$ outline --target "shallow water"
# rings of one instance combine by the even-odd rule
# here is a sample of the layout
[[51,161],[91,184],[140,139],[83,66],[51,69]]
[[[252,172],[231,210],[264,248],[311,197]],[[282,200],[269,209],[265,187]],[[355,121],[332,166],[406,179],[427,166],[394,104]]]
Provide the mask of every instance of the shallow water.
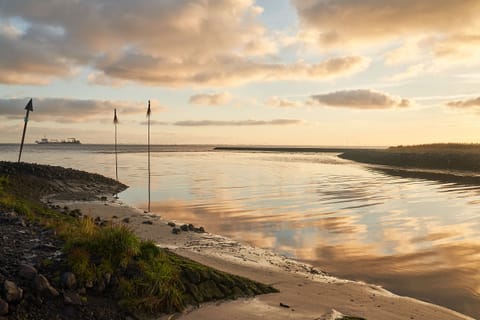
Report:
[[[210,232],[222,234],[264,248],[269,248],[291,257],[311,263],[334,275],[379,284],[398,294],[411,296],[449,307],[475,317],[480,318],[480,186],[393,176],[366,166],[337,158],[335,154],[220,152],[211,151],[211,147],[171,146],[157,148],[152,156],[152,210],[167,218],[202,225]],[[23,157],[25,161],[67,166],[114,177],[112,146],[26,146]],[[119,157],[119,176],[130,188],[120,195],[124,201],[145,208],[147,196],[146,157],[145,148],[124,146]],[[18,148],[14,146],[0,146],[0,160],[16,160]]]

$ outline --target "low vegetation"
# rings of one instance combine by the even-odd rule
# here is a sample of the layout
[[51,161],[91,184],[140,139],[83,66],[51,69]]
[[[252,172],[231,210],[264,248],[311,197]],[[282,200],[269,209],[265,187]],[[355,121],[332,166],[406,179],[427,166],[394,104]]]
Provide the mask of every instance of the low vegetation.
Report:
[[[79,218],[47,208],[40,203],[37,196],[22,195],[22,185],[18,185],[18,181],[25,181],[0,174],[0,209],[13,210],[29,220],[53,229],[63,242],[66,259],[60,267],[72,271],[76,276],[80,286],[112,296],[124,310],[137,313],[170,313],[183,310],[187,305],[195,305],[204,302],[222,299],[234,299],[240,297],[266,293],[277,292],[274,288],[240,277],[218,271],[177,255],[165,249],[159,248],[152,242],[140,239],[124,224],[99,226],[91,218],[85,217]],[[33,184],[29,188],[36,188]]]
[[382,150],[374,150],[370,149],[366,150],[357,149],[347,151],[340,155],[341,158],[372,164],[412,168],[443,170],[452,170],[463,171],[480,172],[480,144],[457,144],[450,143],[446,144],[433,144],[409,146],[397,146]]

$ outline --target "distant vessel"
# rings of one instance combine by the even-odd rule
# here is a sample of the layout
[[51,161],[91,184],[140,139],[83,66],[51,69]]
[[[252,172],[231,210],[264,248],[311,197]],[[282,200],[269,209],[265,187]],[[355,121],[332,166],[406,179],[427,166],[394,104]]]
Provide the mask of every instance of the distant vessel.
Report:
[[81,142],[75,138],[68,138],[64,140],[60,140],[56,139],[49,140],[48,138],[43,138],[34,142],[38,143],[36,144],[81,144]]

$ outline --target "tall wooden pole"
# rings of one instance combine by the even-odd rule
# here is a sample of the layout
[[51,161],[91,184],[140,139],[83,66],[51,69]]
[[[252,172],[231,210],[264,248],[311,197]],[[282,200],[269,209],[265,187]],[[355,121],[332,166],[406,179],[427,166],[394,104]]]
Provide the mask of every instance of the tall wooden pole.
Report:
[[118,181],[118,161],[117,144],[117,128],[118,120],[117,116],[116,109],[114,109],[114,118],[115,134],[115,168],[116,180]]
[[148,130],[148,141],[147,145],[148,157],[148,212],[150,212],[151,202],[151,175],[150,156],[150,116],[151,112],[150,103],[150,99],[148,102],[147,116]]
[[21,142],[18,160],[18,163],[20,163],[24,142],[26,132],[28,121],[30,111],[34,112],[33,111],[33,103],[31,98],[25,107],[26,113],[24,120],[24,125]]

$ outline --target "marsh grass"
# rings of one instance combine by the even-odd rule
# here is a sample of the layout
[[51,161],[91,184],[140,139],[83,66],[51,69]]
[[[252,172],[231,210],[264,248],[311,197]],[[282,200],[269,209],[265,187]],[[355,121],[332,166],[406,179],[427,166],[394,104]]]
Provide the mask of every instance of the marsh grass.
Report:
[[[63,242],[67,268],[75,273],[80,286],[90,283],[94,285],[105,281],[107,274],[115,280],[109,292],[122,308],[137,314],[148,314],[169,313],[180,311],[188,304],[196,304],[214,300],[235,298],[265,293],[277,292],[274,288],[243,278],[218,271],[177,255],[165,249],[158,248],[152,241],[140,240],[128,226],[120,224],[100,227],[91,218],[85,217],[78,219],[43,206],[35,195],[20,196],[21,179],[12,180],[6,176],[0,176],[0,209],[13,210],[30,221],[52,229]],[[29,188],[35,188],[34,184]]]
[[443,144],[435,144],[391,147],[383,150],[362,150],[360,149],[347,151],[340,155],[341,158],[372,164],[395,166],[399,167],[442,170],[450,170],[476,172],[480,172],[480,144],[460,144],[447,143]]

